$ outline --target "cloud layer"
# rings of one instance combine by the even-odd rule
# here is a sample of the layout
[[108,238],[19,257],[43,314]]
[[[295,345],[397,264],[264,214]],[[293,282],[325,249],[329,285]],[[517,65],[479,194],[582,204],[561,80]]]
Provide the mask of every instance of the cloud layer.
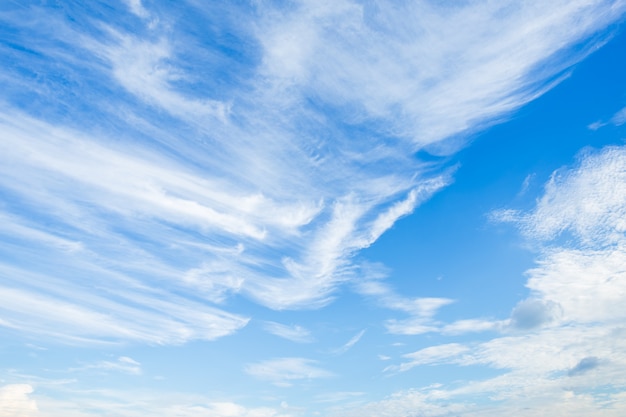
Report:
[[[373,3],[301,1],[283,10],[279,4],[259,3],[254,11],[231,5],[190,8],[185,23],[171,19],[164,8],[151,9],[134,0],[125,8],[107,12],[125,19],[83,19],[89,11],[10,7],[1,14],[4,24],[31,34],[15,39],[17,48],[3,47],[13,63],[2,71],[0,82],[7,88],[0,119],[2,171],[0,187],[8,202],[2,206],[4,242],[2,269],[9,279],[0,293],[6,324],[18,330],[74,339],[138,340],[156,343],[177,343],[192,339],[211,339],[232,333],[246,324],[248,318],[205,303],[221,304],[237,293],[273,309],[320,307],[331,301],[336,287],[353,277],[353,255],[373,242],[399,219],[450,182],[450,172],[413,157],[420,148],[447,154],[459,144],[448,139],[496,121],[549,87],[570,64],[582,58],[594,41],[568,54],[563,53],[621,16],[624,2],[585,1],[485,3],[449,6],[404,2],[391,9]],[[209,21],[238,41],[228,45],[197,35]],[[17,262],[16,254],[26,250],[27,258],[38,259],[37,264]],[[32,79],[32,70],[48,73],[45,79]],[[35,308],[22,309],[22,300],[29,299]],[[222,16],[239,16],[239,24]]]

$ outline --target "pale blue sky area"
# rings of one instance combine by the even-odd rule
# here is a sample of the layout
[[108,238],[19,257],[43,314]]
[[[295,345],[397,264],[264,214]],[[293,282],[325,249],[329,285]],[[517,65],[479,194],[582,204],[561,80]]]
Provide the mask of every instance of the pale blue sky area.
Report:
[[0,6],[0,417],[351,417],[625,416],[626,412],[626,108],[626,1],[595,0],[436,2],[312,1],[169,2],[165,1],[69,2],[10,0]]

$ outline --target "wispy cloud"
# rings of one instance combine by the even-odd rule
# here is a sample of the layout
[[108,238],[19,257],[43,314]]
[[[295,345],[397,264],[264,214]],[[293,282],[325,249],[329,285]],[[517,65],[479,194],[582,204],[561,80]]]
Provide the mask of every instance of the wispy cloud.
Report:
[[610,124],[616,126],[620,126],[626,123],[626,106],[617,112],[610,118],[608,122],[598,121],[589,124],[588,128],[592,130],[597,130],[600,128]]
[[356,285],[356,291],[365,296],[375,299],[382,307],[408,314],[410,317],[406,319],[391,319],[386,322],[385,326],[390,333],[397,334],[413,335],[437,331],[440,326],[434,318],[437,311],[441,308],[454,302],[454,300],[446,298],[428,297],[408,298],[397,293],[386,280],[388,272],[379,265],[362,265],[362,278]]
[[363,329],[355,335],[347,342],[344,345],[337,349],[333,350],[333,354],[340,355],[346,352],[350,349],[357,343],[361,340],[367,329]]
[[314,339],[309,330],[301,326],[297,325],[287,325],[279,323],[269,321],[264,323],[263,326],[267,331],[277,336],[299,343],[311,343]]
[[141,0],[125,0],[132,13],[142,18],[145,18],[149,16],[148,12],[144,7]]
[[125,290],[111,288],[107,290],[108,297],[96,295],[76,284],[62,283],[52,277],[35,274],[19,269],[1,267],[4,276],[16,276],[33,286],[28,290],[15,288],[14,280],[8,280],[0,289],[0,295],[4,301],[0,310],[10,317],[9,326],[43,336],[52,337],[72,343],[118,342],[128,340],[160,344],[171,343],[183,343],[191,339],[201,339],[210,340],[230,334],[247,324],[248,319],[238,316],[195,302],[173,296],[160,297],[159,291],[150,297],[139,291]]
[[[231,3],[221,5],[227,13],[211,13],[209,4],[176,11],[206,19],[172,19],[166,5],[157,10],[139,1],[130,0],[85,18],[82,9],[72,10],[72,17],[42,6],[9,9],[0,19],[21,36],[3,47],[7,64],[0,73],[0,85],[5,93],[0,108],[0,191],[10,197],[0,210],[20,236],[0,248],[13,281],[0,295],[5,322],[26,332],[77,340],[124,339],[154,343],[179,343],[194,339],[212,339],[233,333],[247,323],[246,317],[209,306],[239,294],[272,309],[323,307],[332,300],[338,286],[355,279],[355,254],[372,244],[395,223],[452,181],[453,169],[414,157],[419,150],[445,155],[463,145],[463,135],[497,121],[555,84],[570,66],[604,40],[584,41],[623,15],[625,2],[583,1],[465,4],[452,7],[417,2],[382,8],[373,3],[300,1],[284,10],[279,3],[256,2],[254,11]],[[383,291],[383,303],[412,316],[408,322],[389,322],[391,332],[417,334],[430,327],[431,312],[448,302],[395,298]],[[225,27],[235,40],[225,48],[222,40],[196,35],[209,27]],[[38,261],[31,266],[15,261],[25,253]],[[12,296],[35,303],[33,310],[8,299]],[[42,281],[58,283],[53,291],[38,287]],[[94,286],[86,286],[80,276],[94,277]],[[129,313],[122,321],[117,311]]]
[[600,153],[584,152],[579,156],[581,160],[579,169],[556,171],[545,187],[545,194],[538,203],[536,209],[519,220],[525,233],[534,238],[550,241],[566,231],[572,233],[585,244],[596,245],[611,244],[621,239],[626,228],[622,220],[626,215],[625,208],[626,196],[624,148],[609,148]]
[[257,378],[268,381],[278,386],[285,387],[291,386],[295,382],[305,380],[331,377],[334,374],[317,366],[317,362],[309,359],[293,357],[287,357],[267,360],[261,362],[246,365],[245,370],[247,373]]
[[393,365],[385,368],[385,371],[393,371],[404,372],[416,366],[446,363],[446,360],[457,357],[461,354],[469,351],[469,347],[455,343],[448,344],[429,347],[402,356],[411,360],[409,362],[405,362],[397,366]]
[[[557,74],[580,55],[552,62],[550,67],[538,71],[537,64],[609,21],[624,10],[622,3],[596,2],[518,3],[470,4],[454,7],[415,2],[404,2],[392,8],[342,1],[330,3],[301,1],[287,13],[271,15],[266,24],[260,26],[259,35],[265,50],[263,71],[272,79],[275,90],[293,85],[307,95],[315,90],[321,99],[340,108],[348,106],[356,120],[372,117],[384,120],[388,131],[419,144],[432,143],[500,116],[533,98],[541,89],[537,83]],[[572,21],[578,22],[573,31]]]
[[141,364],[130,357],[122,356],[115,361],[102,361],[95,363],[86,365],[76,368],[72,368],[70,371],[74,372],[79,371],[96,370],[105,371],[114,371],[134,375],[139,375],[142,373]]

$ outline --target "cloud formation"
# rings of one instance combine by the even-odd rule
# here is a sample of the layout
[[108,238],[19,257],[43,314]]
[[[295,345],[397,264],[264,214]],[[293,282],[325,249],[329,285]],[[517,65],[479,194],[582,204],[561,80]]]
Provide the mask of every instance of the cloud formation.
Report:
[[[363,262],[357,255],[455,178],[450,156],[467,144],[467,136],[502,120],[567,77],[571,67],[609,39],[612,25],[624,18],[626,0],[589,0],[452,2],[398,1],[392,8],[375,1],[151,2],[129,1],[52,6],[11,1],[1,9],[0,116],[0,327],[38,343],[172,345],[213,340],[236,333],[267,310],[321,309],[349,289],[385,308],[390,316],[381,326],[391,338],[428,334],[423,340],[438,340],[432,345],[379,356],[391,378],[442,365],[488,370],[483,379],[448,381],[398,392],[379,402],[365,403],[360,391],[348,390],[317,399],[334,402],[358,398],[359,405],[329,410],[339,415],[394,416],[498,415],[624,415],[626,256],[626,152],[622,146],[580,153],[578,165],[555,172],[532,211],[505,210],[492,217],[510,222],[538,246],[537,264],[527,272],[529,294],[512,308],[510,317],[441,319],[439,313],[456,301],[446,297],[413,297],[398,293],[386,271]],[[34,388],[30,383],[0,387],[0,404],[14,414],[37,413],[38,404],[49,416],[81,417],[102,412],[131,417],[139,415],[278,417],[305,413],[273,398],[271,406],[243,405],[238,399],[65,388]],[[306,385],[335,375],[328,363],[297,355],[251,359],[240,372],[277,386]],[[80,370],[144,378],[140,362],[117,353],[118,360],[90,362]],[[314,340],[308,328],[276,318],[261,323],[266,332],[300,344]],[[342,354],[363,341],[364,329],[333,353]],[[607,123],[624,124],[623,108]]]
[[[248,318],[196,303],[196,297],[217,305],[238,294],[273,309],[317,308],[330,302],[337,287],[353,278],[353,256],[450,181],[451,172],[413,158],[420,148],[449,154],[459,143],[446,140],[495,121],[547,89],[569,65],[585,56],[585,46],[572,54],[559,54],[620,17],[624,2],[538,2],[445,6],[404,1],[396,9],[345,1],[331,3],[302,1],[283,11],[279,4],[258,3],[254,14],[230,4],[222,7],[245,21],[237,24],[217,17],[208,6],[200,9],[202,16],[218,25],[231,24],[239,54],[229,54],[193,35],[198,20],[189,18],[189,28],[138,1],[126,1],[127,8],[113,11],[121,16],[129,10],[140,19],[141,30],[133,30],[124,22],[88,20],[84,25],[46,8],[11,9],[1,16],[5,24],[33,34],[18,40],[24,49],[37,51],[39,58],[11,49],[12,66],[4,69],[0,81],[7,87],[0,120],[2,136],[2,192],[11,195],[13,203],[2,207],[2,217],[11,219],[10,233],[18,232],[19,239],[2,250],[8,260],[27,245],[43,267],[39,270],[9,262],[2,267],[17,279],[1,293],[6,323],[25,332],[43,332],[77,341],[87,339],[126,339],[159,343],[174,343],[225,336],[244,326]],[[68,84],[54,77],[33,82],[17,69],[21,66],[43,71],[56,61],[76,82]],[[38,308],[52,311],[41,325],[7,297],[35,299]],[[389,323],[391,332],[416,334],[424,323]],[[93,294],[78,277],[91,275],[104,291]],[[22,96],[50,104],[43,113],[25,103]],[[58,282],[54,291],[37,287],[36,282]],[[127,311],[128,324],[117,321],[115,311]],[[91,328],[75,321],[80,316],[100,325]],[[207,69],[216,73],[202,80],[194,75]],[[34,24],[44,18],[53,26]],[[220,90],[210,83],[222,79]],[[150,333],[157,322],[160,335]]]
[[[622,229],[623,218],[621,214],[626,207],[621,190],[626,183],[626,147],[608,147],[600,151],[583,151],[577,165],[561,169],[553,174],[535,208],[527,213],[516,212],[514,218],[521,231],[542,244],[537,266],[527,272],[531,297],[521,301],[515,306],[509,319],[499,321],[499,326],[492,329],[501,332],[490,339],[431,346],[403,355],[401,363],[389,365],[387,371],[412,372],[415,367],[442,364],[470,367],[484,366],[498,371],[498,375],[480,380],[458,381],[454,384],[438,384],[428,387],[396,393],[387,399],[336,414],[342,416],[359,415],[370,416],[389,415],[409,416],[418,408],[427,416],[446,416],[452,413],[481,417],[494,415],[535,416],[557,413],[583,417],[587,415],[618,416],[625,411],[623,404],[626,369],[624,311],[622,307],[626,301],[626,249],[626,237]],[[498,405],[484,406],[476,404],[485,398],[498,401]],[[560,240],[556,239],[560,233],[569,233],[576,239]],[[597,391],[601,385],[606,392]]]

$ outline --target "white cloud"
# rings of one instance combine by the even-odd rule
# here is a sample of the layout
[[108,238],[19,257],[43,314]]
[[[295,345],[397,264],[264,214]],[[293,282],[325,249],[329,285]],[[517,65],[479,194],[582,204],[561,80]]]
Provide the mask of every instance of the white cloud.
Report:
[[201,291],[203,296],[216,303],[221,303],[232,294],[239,292],[244,282],[245,273],[237,264],[227,260],[217,260],[204,263],[200,268],[193,268],[184,275],[183,279],[188,285]]
[[301,326],[297,325],[286,325],[279,323],[268,321],[263,324],[263,327],[269,332],[277,336],[299,343],[311,343],[314,339],[311,334],[309,330]]
[[523,219],[523,229],[529,236],[541,239],[553,239],[566,230],[571,232],[585,244],[611,244],[621,240],[626,229],[626,176],[626,149],[617,147],[605,149],[602,153],[582,154],[580,166],[574,170],[555,172],[545,188],[545,194],[538,203],[536,209]]
[[599,120],[588,125],[588,128],[595,131],[604,126],[611,124],[615,126],[620,126],[626,123],[626,107],[621,109],[612,116],[608,122]]
[[435,319],[436,314],[441,308],[454,303],[453,299],[433,297],[408,298],[400,295],[384,280],[389,273],[379,265],[363,264],[361,270],[361,280],[356,287],[356,292],[369,297],[374,297],[380,305],[386,308],[409,314],[409,318],[401,319],[389,319],[384,323],[388,333],[402,335],[416,335],[428,333],[441,333],[447,335],[455,335],[474,332],[497,331],[501,330],[507,325],[506,320],[464,319],[451,323],[444,323]]
[[626,123],[626,107],[618,111],[611,119],[611,123],[612,123],[617,126],[620,126]]
[[0,414],[3,417],[35,417],[40,415],[36,401],[30,398],[30,395],[33,391],[33,386],[26,384],[10,384],[8,385],[0,386]]
[[[497,121],[553,85],[554,80],[603,40],[597,38],[575,51],[568,50],[621,17],[625,2],[585,1],[469,3],[450,6],[410,2],[383,8],[374,3],[301,1],[286,9],[259,1],[253,14],[226,3],[222,6],[241,17],[232,29],[243,61],[203,43],[193,29],[170,18],[166,10],[148,12],[140,1],[126,1],[132,13],[161,23],[131,33],[113,19],[83,19],[84,27],[44,7],[7,16],[26,49],[38,52],[42,62],[17,54],[15,64],[43,74],[54,61],[77,82],[67,84],[51,78],[37,82],[18,71],[2,70],[0,80],[9,92],[0,108],[0,188],[15,197],[2,209],[1,217],[16,220],[6,233],[18,232],[21,241],[3,248],[10,260],[30,248],[35,271],[11,265],[13,287],[3,293],[35,300],[45,324],[16,302],[1,303],[7,322],[23,331],[75,339],[127,339],[161,343],[178,343],[197,338],[213,339],[239,330],[248,319],[197,302],[221,303],[238,294],[274,309],[321,307],[332,300],[338,286],[355,279],[354,255],[371,244],[403,216],[451,182],[451,171],[414,159],[416,150],[449,153],[462,143],[448,140]],[[409,321],[390,321],[391,332],[415,334],[437,326],[432,317],[441,304],[399,297],[386,290],[378,293],[382,304],[410,315]],[[91,275],[104,290],[94,294],[77,277]],[[50,109],[43,113],[28,105],[22,94]],[[90,328],[72,313],[80,312],[99,324]],[[115,311],[127,311],[129,320],[120,320]],[[54,290],[40,287],[47,282],[58,283]]]
[[[117,302],[106,297],[94,295],[85,289],[73,285],[55,286],[54,280],[14,269],[0,268],[11,276],[18,276],[32,283],[43,283],[40,290],[27,289],[18,289],[7,286],[0,286],[1,311],[7,316],[11,316],[11,327],[43,336],[52,337],[71,343],[117,342],[123,340],[130,340],[161,344],[182,343],[192,339],[210,340],[230,334],[247,324],[248,319],[188,300],[170,296],[168,300],[162,300],[157,297],[152,298],[138,293],[118,291],[118,295],[133,302]],[[41,290],[50,290],[51,294],[44,295]],[[51,281],[52,287],[44,284]]]
[[390,301],[388,307],[411,314],[410,318],[401,320],[393,319],[388,320],[385,325],[389,332],[395,334],[414,335],[437,331],[439,330],[439,323],[432,318],[438,310],[444,306],[451,304],[453,300],[445,298],[431,298],[433,297],[410,299],[406,299],[395,296],[386,300]]
[[445,323],[434,318],[440,309],[455,302],[453,299],[437,297],[425,297],[411,298],[398,294],[386,280],[391,273],[381,265],[364,263],[359,270],[360,280],[356,285],[355,290],[362,295],[374,298],[382,307],[408,314],[409,318],[399,319],[389,319],[384,323],[388,333],[400,335],[416,335],[428,333],[440,333],[446,335],[457,335],[465,333],[472,333],[503,330],[508,324],[508,320],[492,320],[479,318],[463,319],[450,323]]
[[385,120],[387,130],[419,144],[429,144],[473,127],[516,108],[537,95],[536,83],[561,71],[571,61],[555,62],[547,70],[537,71],[536,65],[610,21],[623,12],[624,3],[573,1],[517,3],[513,2],[469,3],[453,7],[420,2],[403,2],[393,7],[382,7],[374,3],[357,3],[345,0],[333,2],[300,1],[288,13],[272,14],[258,32],[265,50],[263,71],[275,84],[275,90],[296,86],[306,94],[314,91],[321,99],[339,106],[354,106],[352,117],[358,120],[370,117]]
[[172,83],[185,78],[186,74],[167,63],[172,54],[171,47],[165,38],[157,42],[148,42],[116,32],[111,29],[110,35],[118,41],[111,45],[107,44],[98,44],[88,45],[99,58],[109,61],[112,66],[112,73],[116,80],[128,90],[148,103],[161,107],[175,116],[192,120],[202,117],[213,117],[225,122],[229,111],[229,104],[209,98],[199,99],[188,97],[176,91]]
[[269,381],[275,385],[283,387],[291,386],[295,381],[312,379],[325,378],[333,376],[331,372],[318,367],[316,361],[304,358],[290,357],[279,358],[246,365],[245,370],[248,374],[260,379]]
[[446,335],[457,335],[467,333],[491,331],[497,331],[503,329],[506,324],[504,321],[495,321],[480,319],[463,319],[444,325],[440,331]]
[[133,375],[141,375],[142,371],[141,364],[129,357],[121,356],[115,361],[102,361],[95,363],[82,366],[78,368],[72,368],[71,372],[80,371],[92,370],[109,371],[115,371]]
[[363,329],[355,335],[347,342],[344,345],[339,348],[334,350],[333,353],[339,355],[340,355],[346,352],[350,349],[357,343],[358,343],[365,333],[366,331],[367,330]]
[[148,11],[147,11],[143,5],[141,0],[125,0],[132,13],[133,13],[139,17],[144,18],[148,17],[149,15]]
[[455,343],[433,346],[425,348],[402,356],[411,360],[409,362],[405,362],[397,366],[393,365],[386,368],[385,371],[393,371],[404,372],[416,366],[446,363],[446,360],[456,357],[463,353],[469,351],[469,347]]

